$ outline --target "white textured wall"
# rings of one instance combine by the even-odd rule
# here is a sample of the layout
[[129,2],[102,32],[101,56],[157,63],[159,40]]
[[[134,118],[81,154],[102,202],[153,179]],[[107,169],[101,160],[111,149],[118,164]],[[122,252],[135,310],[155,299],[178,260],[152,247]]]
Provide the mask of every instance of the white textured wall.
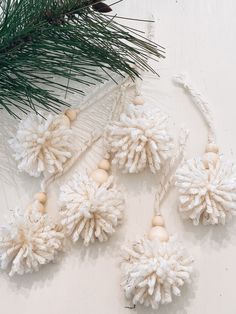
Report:
[[[236,30],[236,2],[232,0],[126,0],[115,6],[120,15],[146,19],[152,13],[156,19],[156,37],[160,43],[166,47],[166,60],[162,60],[157,66],[161,79],[146,79],[143,88],[147,101],[160,107],[171,115],[173,129],[177,130],[182,123],[191,130],[187,153],[189,157],[202,153],[206,140],[206,129],[201,117],[181,91],[172,84],[171,79],[173,75],[185,70],[196,85],[206,96],[212,106],[216,122],[218,139],[221,149],[227,156],[232,156],[236,150],[235,134],[236,130],[235,117]],[[107,244],[84,249],[79,245],[58,264],[45,267],[38,274],[11,279],[5,274],[0,274],[0,313],[7,314],[19,313],[30,314],[102,314],[154,313],[154,311],[141,308],[131,310],[124,308],[129,304],[124,299],[119,286],[120,275],[118,266],[120,245],[129,239],[133,240],[137,233],[142,235],[148,228],[151,217],[156,178],[147,172],[140,175],[128,176],[120,176],[120,182],[126,189],[127,214],[124,225]],[[162,208],[170,232],[178,232],[180,238],[195,258],[195,272],[192,284],[184,289],[182,297],[175,299],[174,303],[159,310],[159,314],[236,314],[235,294],[236,228],[235,221],[224,227],[193,227],[188,223],[181,221],[177,211],[177,193],[172,191]],[[23,175],[15,185],[2,183],[0,220],[8,210],[22,201],[22,195],[29,199],[32,195],[31,180]],[[133,22],[133,27],[138,24]]]

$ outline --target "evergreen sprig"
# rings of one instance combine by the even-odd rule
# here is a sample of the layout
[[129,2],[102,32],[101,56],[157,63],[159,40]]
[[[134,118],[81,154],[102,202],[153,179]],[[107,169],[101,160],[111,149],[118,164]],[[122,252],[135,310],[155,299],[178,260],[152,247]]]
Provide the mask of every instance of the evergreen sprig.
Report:
[[[20,110],[26,114],[32,110],[36,112],[41,108],[52,111],[59,111],[62,105],[69,105],[57,97],[57,90],[60,89],[83,94],[83,90],[70,86],[73,84],[60,83],[61,80],[55,80],[55,77],[60,77],[83,84],[89,85],[106,80],[111,75],[108,73],[127,74],[134,78],[139,75],[134,65],[141,69],[153,71],[147,63],[147,55],[156,58],[163,57],[163,49],[159,46],[141,36],[140,33],[117,22],[114,17],[104,15],[103,12],[109,12],[111,8],[99,0],[5,0],[1,1],[0,29],[0,108],[6,110],[12,115],[17,117]],[[103,71],[96,71],[97,67]]]

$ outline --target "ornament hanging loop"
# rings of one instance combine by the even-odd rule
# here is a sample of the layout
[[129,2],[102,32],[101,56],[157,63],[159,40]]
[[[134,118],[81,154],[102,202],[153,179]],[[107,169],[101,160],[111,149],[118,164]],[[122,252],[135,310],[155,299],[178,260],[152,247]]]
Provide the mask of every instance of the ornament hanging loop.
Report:
[[215,144],[216,142],[216,133],[211,111],[210,111],[208,102],[204,99],[200,92],[197,91],[192,85],[185,75],[181,74],[182,75],[175,76],[174,79],[175,82],[186,90],[186,91],[192,98],[194,102],[194,103],[202,115],[208,127],[208,143],[211,144]]

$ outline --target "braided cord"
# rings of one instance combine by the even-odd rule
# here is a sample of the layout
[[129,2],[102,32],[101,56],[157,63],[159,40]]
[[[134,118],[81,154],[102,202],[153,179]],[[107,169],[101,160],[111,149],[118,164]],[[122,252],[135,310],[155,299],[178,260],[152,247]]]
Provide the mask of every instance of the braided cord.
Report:
[[208,143],[215,143],[216,139],[215,128],[213,120],[211,111],[210,110],[208,102],[204,99],[200,92],[196,91],[191,84],[186,78],[184,75],[179,75],[174,78],[174,81],[186,90],[192,98],[196,106],[201,113],[208,127]]
[[162,202],[165,196],[172,184],[175,175],[175,171],[178,166],[184,159],[184,154],[187,140],[189,132],[185,129],[181,129],[178,142],[177,149],[174,155],[170,161],[165,167],[162,173],[157,192],[156,192],[154,204],[154,215],[160,215],[161,213],[160,209],[161,205]]

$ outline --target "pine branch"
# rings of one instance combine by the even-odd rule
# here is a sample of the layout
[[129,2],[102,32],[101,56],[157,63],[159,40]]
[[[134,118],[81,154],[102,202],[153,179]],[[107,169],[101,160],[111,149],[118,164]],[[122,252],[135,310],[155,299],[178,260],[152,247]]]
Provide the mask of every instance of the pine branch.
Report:
[[[68,106],[66,102],[57,98],[57,91],[62,90],[84,94],[82,89],[72,87],[66,83],[61,83],[54,77],[61,77],[81,84],[88,85],[104,82],[109,76],[105,73],[129,74],[133,79],[140,75],[133,65],[146,70],[154,71],[147,63],[147,55],[158,59],[163,56],[163,48],[140,36],[135,32],[119,23],[110,16],[106,16],[100,12],[109,12],[111,8],[99,0],[6,0],[1,3],[0,28],[0,109],[4,109],[17,118],[19,111],[26,114],[32,110],[36,112],[41,108],[52,111],[59,111],[63,105]],[[98,72],[98,67],[104,71]]]

